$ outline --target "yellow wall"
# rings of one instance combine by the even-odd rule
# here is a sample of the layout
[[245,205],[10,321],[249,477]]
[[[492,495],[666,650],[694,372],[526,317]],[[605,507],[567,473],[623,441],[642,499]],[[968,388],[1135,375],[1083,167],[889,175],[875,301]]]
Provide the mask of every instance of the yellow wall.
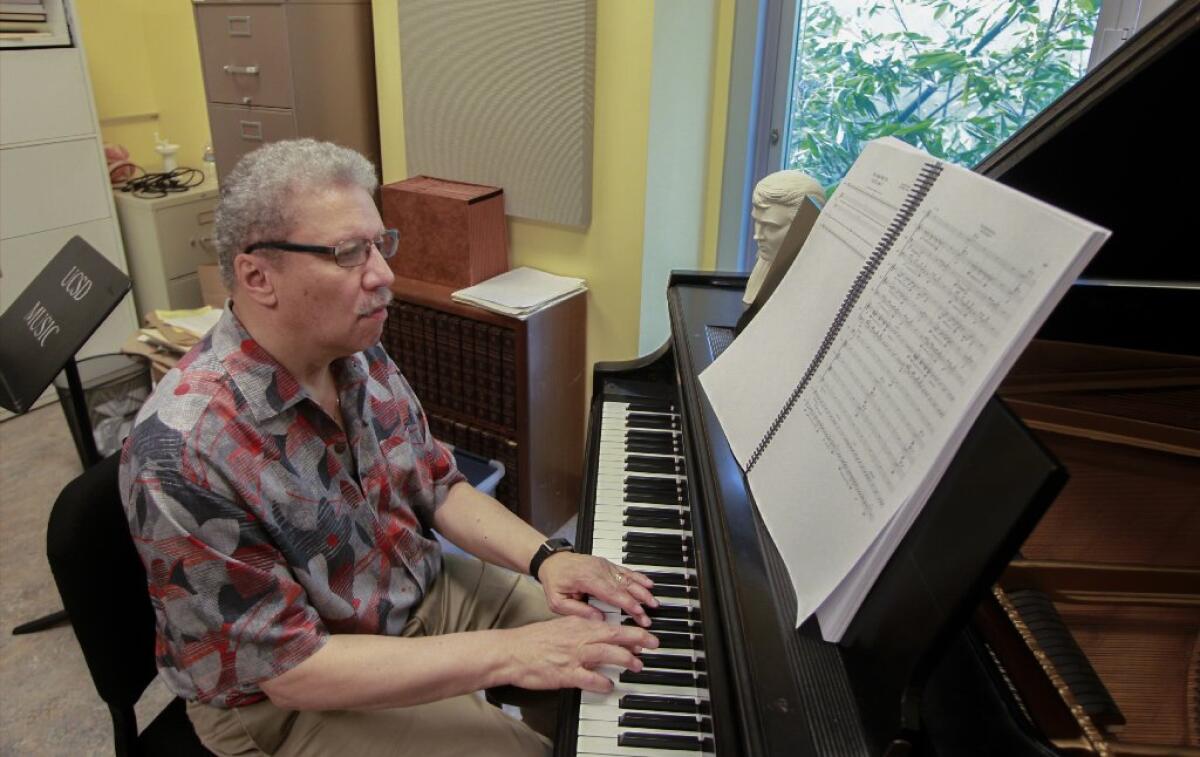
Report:
[[201,156],[210,139],[198,47],[190,0],[76,0],[76,13],[86,55],[104,141],[125,145],[134,161],[149,171],[161,170],[161,158],[154,150],[154,132],[181,146],[177,158],[178,165],[202,168]]
[[[640,0],[605,0],[597,4],[592,220],[586,231],[518,219],[509,219],[513,267],[527,265],[559,274],[582,277],[589,285],[588,366],[599,360],[633,358],[637,349],[643,221],[654,5]],[[373,0],[384,182],[406,179],[397,5],[395,0]]]
[[[528,265],[556,273],[586,278],[589,286],[588,365],[600,360],[626,359],[636,355],[640,304],[642,240],[653,35],[654,4],[640,0],[605,0],[597,3],[592,222],[582,230],[516,219],[509,220],[513,266]],[[153,131],[181,145],[179,164],[199,167],[202,148],[210,140],[191,0],[77,0],[77,9],[105,139],[126,145],[135,160],[151,171],[160,168],[159,156],[153,151]],[[397,0],[372,0],[375,29],[383,181],[406,179]],[[702,266],[712,267],[715,255],[734,0],[719,0],[716,32]]]

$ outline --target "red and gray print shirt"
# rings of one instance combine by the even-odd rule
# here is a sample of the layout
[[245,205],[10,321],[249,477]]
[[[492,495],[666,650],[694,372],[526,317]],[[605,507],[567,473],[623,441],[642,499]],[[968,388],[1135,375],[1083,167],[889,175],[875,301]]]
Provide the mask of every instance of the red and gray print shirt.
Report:
[[409,615],[440,573],[441,549],[429,532],[434,512],[461,477],[447,448],[432,438],[416,396],[380,344],[333,364],[345,431],[338,427],[281,364],[253,340],[229,308],[213,330],[168,373],[141,411],[124,449],[121,471],[122,496],[137,549],[146,568],[157,625],[157,664],[170,688],[185,699],[234,708],[266,698],[257,684],[287,671],[321,648],[330,633],[399,634]]

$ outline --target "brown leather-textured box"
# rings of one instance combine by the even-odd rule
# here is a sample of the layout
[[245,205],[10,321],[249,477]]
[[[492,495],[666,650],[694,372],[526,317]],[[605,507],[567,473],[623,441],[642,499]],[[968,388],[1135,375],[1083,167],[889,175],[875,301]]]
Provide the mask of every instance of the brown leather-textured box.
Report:
[[508,270],[508,257],[503,192],[499,188],[444,180],[425,176],[419,176],[386,185],[382,188],[383,221],[389,227],[400,231],[399,247],[391,267],[398,276],[459,288],[478,283]]

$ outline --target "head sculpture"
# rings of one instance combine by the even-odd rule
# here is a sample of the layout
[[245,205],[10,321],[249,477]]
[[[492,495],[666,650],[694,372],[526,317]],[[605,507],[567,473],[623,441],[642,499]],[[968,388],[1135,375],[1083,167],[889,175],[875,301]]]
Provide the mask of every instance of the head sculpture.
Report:
[[784,240],[797,211],[805,197],[811,197],[823,203],[825,199],[824,190],[814,178],[800,170],[782,170],[768,175],[758,182],[752,194],[752,217],[754,225],[753,237],[757,246],[756,262],[749,278],[743,300],[748,304],[753,301]]
[[297,200],[317,190],[335,186],[358,187],[373,195],[378,183],[374,167],[367,159],[352,149],[311,139],[295,139],[268,143],[243,156],[229,174],[221,178],[221,197],[215,213],[214,238],[221,275],[225,286],[232,292],[236,285],[232,262],[236,256],[255,242],[286,238],[299,220],[295,216]]

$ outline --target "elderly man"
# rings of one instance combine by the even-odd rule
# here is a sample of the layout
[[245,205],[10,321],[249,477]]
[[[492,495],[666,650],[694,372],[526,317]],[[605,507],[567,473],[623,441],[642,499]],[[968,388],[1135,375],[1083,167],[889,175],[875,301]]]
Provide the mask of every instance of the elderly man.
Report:
[[[609,690],[611,682],[593,669],[602,664],[640,670],[636,652],[658,643],[643,627],[608,625],[584,595],[599,597],[649,626],[643,605],[655,606],[648,578],[597,558],[563,550],[464,481],[446,448],[431,437],[418,400],[379,343],[393,279],[386,261],[397,249],[396,231],[385,230],[371,197],[377,185],[372,165],[352,150],[310,140],[271,143],[246,156],[223,182],[215,229],[221,270],[232,297],[218,325],[168,374],[140,413],[124,453],[121,488],[133,535],[146,568],[158,626],[157,663],[169,687],[184,699],[202,742],[219,754],[481,755],[544,754],[550,742],[473,694],[486,688]],[[443,555],[432,529],[483,561]],[[542,588],[521,576],[493,566],[534,574]]]

